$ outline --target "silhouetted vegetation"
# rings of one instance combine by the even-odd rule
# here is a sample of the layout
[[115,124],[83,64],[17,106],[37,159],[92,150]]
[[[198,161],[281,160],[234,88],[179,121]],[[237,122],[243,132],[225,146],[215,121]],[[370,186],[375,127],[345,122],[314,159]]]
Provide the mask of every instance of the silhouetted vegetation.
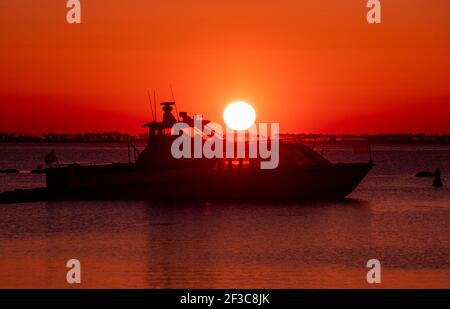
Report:
[[312,142],[316,141],[321,143],[338,144],[342,144],[361,143],[361,141],[366,141],[372,144],[450,144],[450,134],[445,135],[405,134],[363,134],[359,135],[351,134],[342,134],[338,135],[326,134],[282,134],[282,138],[290,138],[303,140]]
[[[450,134],[445,135],[405,134],[363,134],[361,135],[347,134],[334,135],[330,134],[281,134],[282,138],[286,138],[299,139],[307,141],[314,141],[333,144],[334,143],[360,143],[361,140],[368,141],[372,144],[450,144]],[[148,134],[133,135],[117,132],[67,134],[47,133],[41,136],[16,135],[15,133],[4,133],[0,132],[0,142],[19,143],[126,143],[131,140],[134,143],[147,142]]]
[[117,132],[90,133],[76,134],[67,134],[47,133],[41,136],[33,136],[17,135],[13,133],[4,133],[0,132],[0,142],[14,142],[45,143],[127,143],[128,141],[137,142],[145,142],[147,139],[147,134],[142,134],[135,136],[129,134]]

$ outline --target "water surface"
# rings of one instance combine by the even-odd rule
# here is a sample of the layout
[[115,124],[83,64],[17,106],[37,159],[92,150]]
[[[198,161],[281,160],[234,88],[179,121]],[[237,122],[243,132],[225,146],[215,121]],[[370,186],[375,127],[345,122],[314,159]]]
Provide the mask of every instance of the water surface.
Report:
[[[344,201],[289,204],[247,203],[214,203],[168,204],[145,201],[96,201],[13,204],[0,206],[0,288],[28,288],[67,287],[65,262],[73,258],[80,259],[82,266],[82,287],[197,288],[294,288],[367,287],[365,263],[372,258],[380,259],[382,266],[382,287],[407,288],[450,287],[450,193],[448,186],[450,167],[450,146],[408,146],[375,146],[373,155],[376,166],[358,188]],[[127,147],[122,145],[72,145],[1,144],[0,149],[0,169],[13,167],[25,171],[36,167],[50,150],[54,149],[62,162],[118,162],[127,160]],[[22,173],[18,175],[0,174],[0,191],[45,185],[43,176]],[[325,156],[334,162],[366,161],[366,157],[352,154],[351,148],[338,146],[325,149]],[[444,188],[436,189],[431,186],[432,179],[413,177],[420,170],[433,170],[438,167],[443,171]]]

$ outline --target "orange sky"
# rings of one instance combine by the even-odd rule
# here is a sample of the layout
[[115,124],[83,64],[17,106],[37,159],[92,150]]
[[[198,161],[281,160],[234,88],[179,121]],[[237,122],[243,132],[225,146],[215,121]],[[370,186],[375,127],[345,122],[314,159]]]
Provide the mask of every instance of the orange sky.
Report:
[[337,1],[333,0],[188,0],[82,0],[82,25],[67,25],[65,0],[0,0],[0,131],[15,131],[21,133],[110,131],[145,132],[139,126],[150,119],[146,89],[157,89],[161,101],[170,99],[169,83],[173,85],[180,110],[202,114],[213,120],[220,120],[223,109],[231,100],[244,100],[252,103],[257,111],[259,122],[280,122],[281,132],[350,133],[403,132],[450,133],[450,0],[382,0],[382,25],[368,25],[365,19],[366,0]]

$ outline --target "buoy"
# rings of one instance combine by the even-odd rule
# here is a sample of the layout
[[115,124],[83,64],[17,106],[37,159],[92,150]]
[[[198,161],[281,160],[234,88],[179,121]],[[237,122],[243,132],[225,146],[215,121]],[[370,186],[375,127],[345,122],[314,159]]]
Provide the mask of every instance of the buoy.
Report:
[[434,177],[435,175],[436,174],[428,171],[422,171],[418,173],[414,176],[419,177]]
[[439,188],[437,187],[442,187],[443,185],[441,177],[440,171],[438,168],[434,174],[433,187]]

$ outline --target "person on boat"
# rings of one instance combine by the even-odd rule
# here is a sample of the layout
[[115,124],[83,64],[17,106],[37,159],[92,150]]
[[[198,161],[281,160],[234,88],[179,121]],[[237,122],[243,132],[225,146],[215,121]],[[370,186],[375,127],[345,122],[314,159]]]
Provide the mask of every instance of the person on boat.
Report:
[[439,188],[437,187],[442,187],[443,183],[442,184],[441,174],[439,169],[437,169],[434,175],[433,186],[434,187]]

